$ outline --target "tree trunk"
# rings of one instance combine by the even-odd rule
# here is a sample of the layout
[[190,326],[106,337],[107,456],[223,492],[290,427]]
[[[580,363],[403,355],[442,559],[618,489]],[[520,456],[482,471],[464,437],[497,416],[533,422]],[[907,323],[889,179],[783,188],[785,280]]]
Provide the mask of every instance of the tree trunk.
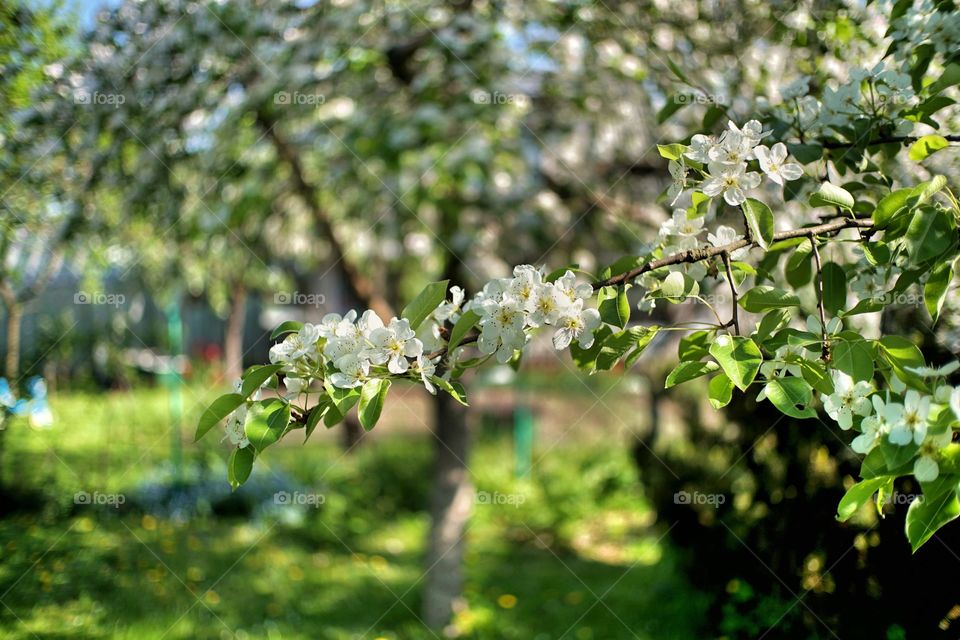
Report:
[[247,290],[242,284],[234,288],[231,303],[231,307],[227,321],[224,343],[224,373],[226,380],[231,381],[239,379],[243,372],[243,356],[244,334],[247,306]]
[[429,627],[439,629],[447,624],[462,593],[463,577],[464,533],[472,511],[474,493],[467,466],[469,442],[465,408],[448,395],[440,391],[434,401],[436,446],[430,512],[432,521],[428,541],[423,606],[423,620]]
[[351,413],[345,417],[342,423],[341,430],[342,444],[345,454],[351,453],[355,447],[359,445],[366,432],[361,425],[357,417]]
[[20,336],[23,313],[22,302],[6,300],[5,303],[7,314],[6,338],[5,375],[11,387],[15,388],[17,384],[19,375],[20,345]]
[[[22,321],[22,303],[14,298],[13,299],[3,296],[7,314],[6,348],[5,365],[5,376],[12,390],[16,393],[19,374],[20,344],[20,333]],[[7,425],[3,425],[0,429],[0,487],[6,486],[3,474],[4,469],[5,439]]]

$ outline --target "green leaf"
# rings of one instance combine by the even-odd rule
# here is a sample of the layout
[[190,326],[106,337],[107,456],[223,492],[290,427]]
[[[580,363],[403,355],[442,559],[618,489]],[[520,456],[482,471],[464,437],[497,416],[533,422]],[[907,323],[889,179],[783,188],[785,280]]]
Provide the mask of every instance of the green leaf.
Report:
[[331,401],[328,408],[324,414],[323,419],[325,427],[329,429],[343,421],[345,417],[345,413],[340,411],[336,405],[336,404]]
[[739,299],[739,303],[747,312],[758,313],[772,309],[799,306],[801,301],[798,296],[778,288],[766,285],[762,285],[753,288],[744,293]]
[[681,338],[678,344],[678,360],[684,361],[699,360],[709,354],[709,347],[713,340],[714,335],[714,331],[701,330],[686,335]]
[[925,90],[931,95],[938,93],[945,89],[955,85],[960,84],[960,63],[955,62],[948,65],[938,80],[930,84]]
[[666,64],[670,70],[675,76],[678,79],[682,82],[688,85],[693,86],[683,71],[673,60],[668,57],[666,60]]
[[814,207],[838,207],[849,210],[853,209],[855,201],[852,195],[847,191],[841,187],[828,183],[822,183],[818,191],[812,194],[809,199],[809,204]]
[[921,204],[947,186],[947,180],[945,176],[941,175],[936,175],[931,180],[921,183],[914,188],[913,193],[917,198],[917,203]]
[[837,519],[842,522],[847,520],[855,514],[861,507],[869,502],[874,494],[893,479],[888,476],[881,476],[867,480],[864,480],[853,485],[845,494],[839,503],[837,511]]
[[635,346],[637,339],[637,334],[630,330],[625,330],[613,335],[605,341],[597,358],[596,363],[596,367],[598,371],[610,370],[629,350]]
[[261,452],[279,440],[285,431],[290,420],[290,404],[281,402],[260,414],[255,416],[246,423],[245,430],[248,439],[257,452]]
[[642,265],[647,262],[647,258],[644,256],[627,255],[621,257],[600,271],[599,280],[605,280],[614,276],[624,273]]
[[748,198],[741,206],[749,228],[752,239],[759,244],[762,248],[766,249],[772,241],[775,230],[774,225],[774,217],[772,212],[768,206],[759,200]]
[[865,258],[874,266],[885,266],[889,263],[891,256],[889,247],[884,242],[866,242],[861,245]]
[[800,163],[805,164],[815,162],[821,158],[823,153],[823,147],[818,144],[788,144],[788,149],[791,155]]
[[625,286],[605,286],[600,289],[597,294],[598,304],[598,308],[602,321],[608,324],[621,328],[625,327],[630,318],[630,306],[627,297]]
[[461,314],[451,331],[447,346],[448,353],[453,351],[462,341],[479,320],[481,316],[471,309]]
[[331,405],[328,396],[323,396],[319,402],[311,410],[307,418],[305,426],[305,432],[304,443],[308,440],[324,415]]
[[738,388],[745,390],[754,379],[761,366],[763,359],[760,349],[752,339],[741,336],[719,335],[709,349],[709,354],[716,359],[725,373]]
[[808,406],[811,400],[811,390],[809,386],[803,379],[794,377],[772,378],[765,386],[765,396],[783,413],[789,416],[800,419],[815,417],[817,412]]
[[906,535],[911,544],[914,553],[937,532],[939,528],[960,516],[960,504],[955,490],[944,494],[938,498],[932,499],[922,496],[912,502],[907,512],[905,528]]
[[440,304],[445,302],[448,280],[428,284],[401,312],[401,317],[407,319],[412,329],[416,332],[421,325]]
[[325,381],[324,386],[333,404],[341,415],[345,416],[350,409],[356,404],[359,399],[360,393],[360,388],[356,387],[347,389],[337,387],[328,381]]
[[655,338],[660,328],[659,326],[654,325],[647,327],[635,327],[630,330],[635,337],[635,342],[636,348],[632,351],[624,362],[624,366],[629,369],[637,360],[642,354],[651,341]]
[[868,381],[872,379],[874,367],[873,359],[870,348],[864,340],[856,341],[835,341],[831,346],[831,356],[834,366],[841,371],[848,374],[856,381]]
[[244,398],[248,398],[268,380],[272,376],[283,368],[282,364],[257,365],[252,367],[244,374],[240,393]]
[[812,247],[809,242],[805,242],[797,247],[787,260],[786,264],[785,273],[786,279],[789,284],[796,289],[804,286],[811,281],[813,272]]
[[254,459],[254,450],[252,446],[248,446],[243,448],[234,449],[231,454],[228,460],[228,480],[233,490],[235,490],[247,480],[251,472]]
[[464,406],[468,406],[465,390],[462,384],[458,382],[450,382],[438,376],[431,376],[430,379],[432,383],[447,393],[461,404]]
[[698,361],[692,362],[689,361],[685,362],[680,362],[668,375],[665,382],[665,388],[669,388],[700,377],[709,373],[716,371],[720,368],[715,362],[709,361]]
[[668,274],[664,279],[658,292],[659,296],[664,298],[671,302],[676,303],[681,301],[688,297],[699,295],[699,283],[686,274],[678,271],[675,271]]
[[727,110],[723,107],[719,106],[715,104],[711,104],[706,111],[702,120],[702,128],[705,130],[709,130],[713,128],[715,124],[727,115]]
[[904,188],[892,192],[880,200],[872,214],[872,218],[877,228],[883,229],[890,223],[897,214],[907,206],[908,201],[914,194],[914,188]]
[[669,160],[679,161],[688,148],[686,146],[678,143],[666,145],[657,145],[658,151],[662,158]]
[[925,367],[925,360],[921,351],[913,342],[901,336],[893,335],[887,335],[877,341],[881,354],[901,379],[908,379],[911,375],[906,368]]
[[764,316],[758,324],[753,337],[755,341],[761,344],[775,332],[788,324],[791,318],[791,312],[785,309],[775,309],[764,315]]
[[385,399],[391,385],[391,381],[387,379],[373,379],[368,381],[363,385],[359,400],[358,413],[359,420],[364,429],[371,430],[376,424],[381,414]]
[[681,109],[693,103],[696,97],[689,93],[681,94],[668,96],[667,100],[663,107],[659,110],[656,116],[657,123],[661,124],[671,117],[675,113]]
[[915,161],[919,162],[925,159],[937,151],[949,146],[949,141],[943,136],[933,134],[923,136],[911,145],[908,154],[909,159]]
[[303,323],[298,321],[285,321],[276,328],[271,334],[270,339],[273,340],[284,334],[294,332],[299,332],[303,325]]
[[224,394],[218,398],[204,411],[199,420],[195,436],[195,441],[197,441],[205,435],[208,431],[231,413],[245,401],[244,397],[236,393]]
[[725,373],[719,373],[711,379],[708,385],[709,399],[711,406],[715,409],[719,409],[725,406],[731,401],[734,384]]
[[800,368],[803,379],[812,387],[821,393],[828,395],[833,394],[835,390],[831,375],[823,365],[818,361],[814,361],[799,357],[796,363]]
[[952,262],[941,262],[933,268],[924,287],[924,297],[925,305],[934,322],[938,320],[939,315],[945,302],[947,293],[954,277],[953,266]]
[[582,371],[590,373],[594,373],[596,369],[597,360],[604,343],[613,333],[609,326],[604,325],[594,333],[594,342],[589,349],[583,349],[576,341],[570,344],[570,351],[571,357],[576,366]]
[[826,310],[835,314],[844,308],[846,304],[847,292],[847,280],[845,271],[841,266],[833,262],[826,262],[822,267],[823,304]]
[[905,246],[914,264],[919,264],[939,256],[950,247],[955,240],[955,233],[952,221],[952,217],[949,212],[929,207],[922,207],[912,215],[905,237]]

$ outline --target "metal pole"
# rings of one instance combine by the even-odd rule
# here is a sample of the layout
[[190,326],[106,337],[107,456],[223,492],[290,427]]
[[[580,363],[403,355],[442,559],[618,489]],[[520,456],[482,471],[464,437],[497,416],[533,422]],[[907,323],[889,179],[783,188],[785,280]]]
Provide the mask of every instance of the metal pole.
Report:
[[180,373],[177,369],[177,365],[183,352],[183,335],[180,309],[178,297],[165,308],[167,324],[169,363],[161,373],[161,380],[168,389],[168,393],[171,423],[171,459],[173,470],[173,482],[178,485],[182,479],[182,470],[183,456],[181,435],[182,431],[182,394]]

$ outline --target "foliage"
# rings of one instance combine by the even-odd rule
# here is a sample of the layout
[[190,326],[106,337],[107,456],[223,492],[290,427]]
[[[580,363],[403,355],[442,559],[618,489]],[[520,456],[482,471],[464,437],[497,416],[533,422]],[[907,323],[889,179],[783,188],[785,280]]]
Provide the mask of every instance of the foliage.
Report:
[[[516,361],[531,333],[552,326],[557,350],[569,347],[576,366],[589,372],[635,362],[655,332],[674,330],[692,331],[667,385],[711,375],[711,397],[717,407],[730,400],[730,384],[742,391],[754,390],[788,416],[811,418],[816,397],[841,428],[859,433],[850,446],[865,456],[860,476],[870,482],[912,475],[924,485],[925,496],[908,511],[906,533],[915,551],[941,526],[956,517],[960,475],[951,435],[960,425],[960,390],[944,383],[956,364],[933,368],[913,343],[896,335],[867,336],[858,326],[864,316],[883,313],[892,298],[920,284],[926,307],[936,322],[957,261],[960,205],[942,176],[896,189],[883,163],[904,151],[915,162],[944,147],[941,141],[908,136],[917,122],[938,128],[938,112],[953,103],[937,99],[960,82],[948,53],[943,70],[926,80],[931,59],[903,74],[891,62],[851,71],[845,85],[811,88],[806,79],[786,89],[783,103],[766,108],[741,127],[732,121],[720,135],[696,134],[688,142],[662,146],[659,153],[671,163],[673,205],[683,196],[690,202],[661,227],[659,242],[646,253],[619,260],[586,283],[577,283],[574,271],[546,272],[528,265],[516,266],[512,278],[493,280],[467,303],[457,287],[444,299],[445,283],[430,285],[412,305],[416,310],[386,323],[370,311],[328,316],[321,325],[305,325],[271,350],[271,363],[281,364],[286,392],[281,399],[225,395],[196,435],[228,416],[228,435],[244,454],[243,471],[263,449],[290,431],[304,427],[307,438],[319,421],[333,426],[358,402],[361,415],[375,416],[390,378],[412,378],[466,402],[457,378],[495,356],[500,363]],[[696,300],[708,306],[716,320],[695,326],[630,326],[629,289],[642,288],[641,309]],[[250,409],[265,417],[269,436],[252,442],[244,422]],[[729,286],[732,318],[725,322],[706,294]],[[763,181],[783,188],[783,199],[807,203],[782,215],[770,189],[760,189]],[[480,358],[465,358],[467,340],[451,351],[444,343],[454,330],[476,344]],[[709,223],[729,220],[743,229],[718,224],[704,244],[699,238]],[[307,405],[312,382],[323,385],[312,405]],[[793,261],[811,262],[802,272],[789,268]],[[815,313],[801,323],[797,317],[808,307]],[[854,489],[866,499],[874,485]],[[595,296],[597,310],[584,305]],[[456,324],[466,316],[469,329]]]

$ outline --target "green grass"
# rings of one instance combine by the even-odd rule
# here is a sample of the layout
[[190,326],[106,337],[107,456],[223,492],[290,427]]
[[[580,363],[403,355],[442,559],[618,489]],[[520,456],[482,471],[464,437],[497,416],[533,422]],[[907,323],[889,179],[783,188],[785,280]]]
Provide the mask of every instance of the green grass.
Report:
[[[74,506],[73,495],[78,490],[128,493],[168,464],[170,442],[167,397],[161,389],[103,395],[69,394],[53,399],[57,426],[41,433],[15,423],[8,432],[4,476],[31,508],[0,518],[0,638],[224,638],[419,639],[437,637],[419,622],[427,502],[433,441],[429,434],[379,437],[344,458],[334,438],[321,438],[305,447],[282,445],[270,450],[257,473],[266,481],[280,474],[323,494],[326,502],[297,522],[279,521],[269,515],[209,516],[177,521],[128,508]],[[481,639],[695,638],[708,600],[684,583],[674,555],[643,499],[625,447],[615,444],[605,448],[573,442],[553,447],[528,480],[514,480],[509,438],[489,435],[478,440],[470,465],[478,491],[522,497],[522,504],[477,504],[469,529],[465,605],[454,621],[463,637]],[[222,475],[223,448],[213,439],[184,447],[188,468]],[[188,426],[203,398],[193,392],[187,393]]]

